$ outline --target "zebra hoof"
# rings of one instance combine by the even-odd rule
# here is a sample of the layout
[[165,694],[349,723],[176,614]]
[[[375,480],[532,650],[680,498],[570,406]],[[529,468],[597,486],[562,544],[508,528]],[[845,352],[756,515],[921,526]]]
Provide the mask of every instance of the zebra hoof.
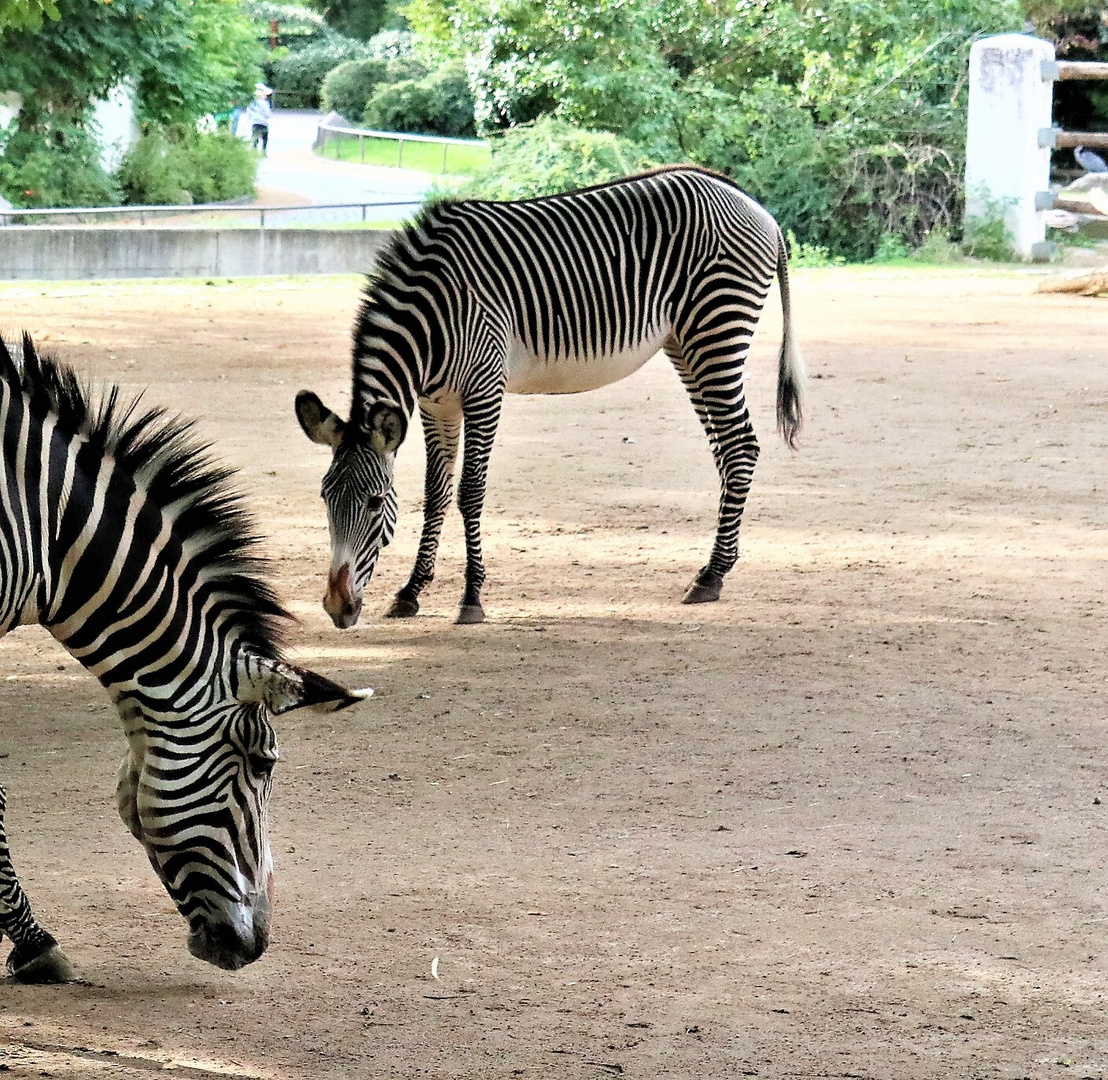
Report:
[[34,956],[21,955],[21,949],[17,947],[9,955],[7,962],[8,971],[15,981],[30,984],[50,984],[70,982],[76,978],[75,972],[68,960],[55,943]]
[[705,568],[698,575],[683,597],[682,604],[696,604],[716,601],[720,598],[723,582],[723,576]]
[[419,604],[417,600],[405,598],[398,595],[393,601],[391,605],[385,614],[385,618],[409,618],[418,614],[419,610]]
[[467,605],[463,604],[459,608],[458,614],[454,624],[459,625],[464,625],[475,624],[483,622],[485,618],[485,614],[483,608],[480,604],[472,605]]

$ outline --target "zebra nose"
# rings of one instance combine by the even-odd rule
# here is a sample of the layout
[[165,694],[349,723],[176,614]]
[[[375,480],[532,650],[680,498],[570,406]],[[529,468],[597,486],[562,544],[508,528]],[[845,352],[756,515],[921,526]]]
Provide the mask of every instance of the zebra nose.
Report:
[[353,597],[351,568],[349,563],[345,563],[337,571],[331,571],[328,576],[328,584],[323,600],[323,607],[330,616],[335,626],[342,629],[351,627],[356,623],[360,614],[362,603],[361,599]]
[[257,921],[250,930],[222,921],[195,924],[192,928],[188,940],[188,951],[198,958],[226,970],[236,970],[257,960],[268,947],[269,939],[268,917]]

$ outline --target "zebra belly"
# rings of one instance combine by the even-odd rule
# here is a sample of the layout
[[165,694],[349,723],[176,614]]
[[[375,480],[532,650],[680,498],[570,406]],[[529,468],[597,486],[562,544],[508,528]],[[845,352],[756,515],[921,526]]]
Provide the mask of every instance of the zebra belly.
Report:
[[627,377],[639,369],[660,350],[669,332],[669,327],[619,353],[599,355],[580,355],[552,358],[539,356],[518,339],[513,341],[507,360],[507,392],[519,394],[570,394],[596,389]]

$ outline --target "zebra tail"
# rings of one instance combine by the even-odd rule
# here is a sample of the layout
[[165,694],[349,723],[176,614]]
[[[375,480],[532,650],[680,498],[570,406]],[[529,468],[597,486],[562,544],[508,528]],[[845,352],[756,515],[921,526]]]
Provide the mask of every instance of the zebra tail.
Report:
[[792,329],[791,306],[787,269],[788,255],[784,237],[779,228],[778,233],[779,245],[777,266],[783,317],[783,336],[779,359],[776,411],[778,429],[790,448],[796,449],[803,418],[803,393],[806,374],[802,358],[796,345]]

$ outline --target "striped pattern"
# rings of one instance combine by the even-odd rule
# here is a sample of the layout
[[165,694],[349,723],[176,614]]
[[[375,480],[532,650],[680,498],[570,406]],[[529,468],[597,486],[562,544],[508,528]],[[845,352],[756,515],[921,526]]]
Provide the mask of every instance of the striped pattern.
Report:
[[[122,401],[114,388],[94,404],[70,370],[38,355],[26,337],[15,358],[0,341],[0,431],[3,441],[3,476],[0,482],[0,635],[22,624],[40,623],[105,686],[118,709],[128,742],[118,787],[119,811],[190,926],[190,951],[223,967],[237,967],[258,957],[268,944],[270,858],[265,814],[278,747],[269,714],[304,704],[346,705],[355,699],[344,689],[281,660],[279,626],[287,616],[263,580],[250,520],[227,483],[229,470],[214,466],[185,423]],[[17,972],[54,943],[35,922],[12,867],[0,820],[0,930],[17,945],[8,964]]]
[[[722,483],[717,536],[708,562],[685,598],[690,602],[714,599],[738,555],[739,528],[758,452],[744,393],[743,368],[749,344],[775,273],[780,281],[785,331],[779,359],[778,425],[793,446],[801,424],[802,366],[793,342],[784,240],[774,218],[727,179],[702,170],[680,166],[569,194],[514,203],[448,202],[432,207],[385,252],[369,284],[354,334],[352,422],[341,429],[323,491],[331,521],[333,546],[328,608],[334,619],[342,580],[349,583],[346,609],[357,608],[377,556],[374,519],[391,489],[392,463],[380,433],[382,416],[402,434],[417,404],[421,410],[428,456],[424,530],[414,570],[389,613],[414,614],[420,592],[433,576],[439,533],[450,500],[454,463],[464,422],[463,467],[458,497],[467,539],[466,587],[459,619],[473,622],[481,617],[480,591],[485,575],[480,546],[480,522],[488,460],[504,393],[574,393],[604,385],[631,374],[661,348],[673,361],[707,434]],[[312,395],[302,394],[297,404],[302,424],[319,441],[303,413]],[[335,622],[349,626],[349,609]]]

